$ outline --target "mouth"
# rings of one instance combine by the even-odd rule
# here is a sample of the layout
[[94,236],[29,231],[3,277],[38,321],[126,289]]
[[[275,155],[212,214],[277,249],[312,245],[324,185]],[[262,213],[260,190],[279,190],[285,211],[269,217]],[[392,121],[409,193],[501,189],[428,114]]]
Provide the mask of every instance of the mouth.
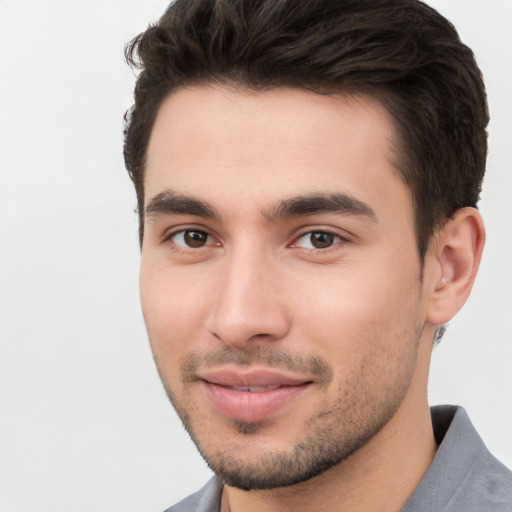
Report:
[[199,377],[204,387],[207,398],[216,410],[223,416],[228,418],[246,422],[256,422],[265,420],[277,414],[300,396],[312,385],[313,381],[306,378],[299,378],[269,369],[254,369],[244,372],[228,369],[222,369],[206,372]]
[[235,391],[241,391],[255,393],[259,393],[267,391],[272,391],[282,386],[277,385],[273,386],[234,386],[229,388]]

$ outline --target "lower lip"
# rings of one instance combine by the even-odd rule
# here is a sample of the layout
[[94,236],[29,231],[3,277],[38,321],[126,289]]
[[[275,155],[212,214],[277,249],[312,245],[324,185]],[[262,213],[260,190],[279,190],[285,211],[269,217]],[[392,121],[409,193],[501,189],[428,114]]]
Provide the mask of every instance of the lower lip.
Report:
[[310,383],[292,386],[285,386],[272,390],[260,392],[240,391],[207,382],[205,382],[206,393],[209,399],[218,411],[223,415],[229,418],[247,422],[257,422],[266,419],[277,412],[301,394],[309,387]]

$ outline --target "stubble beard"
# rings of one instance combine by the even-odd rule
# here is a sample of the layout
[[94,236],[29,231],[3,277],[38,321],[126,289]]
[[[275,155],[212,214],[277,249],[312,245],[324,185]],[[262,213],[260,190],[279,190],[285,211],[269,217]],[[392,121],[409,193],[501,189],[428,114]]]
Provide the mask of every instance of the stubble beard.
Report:
[[[389,408],[376,422],[366,423],[364,430],[353,431],[337,420],[339,410],[320,413],[306,423],[303,434],[290,451],[276,451],[260,454],[256,460],[245,460],[238,450],[225,449],[213,452],[204,447],[199,436],[196,436],[192,427],[184,422],[185,427],[209,466],[222,482],[232,487],[244,490],[264,490],[288,487],[305,482],[340,464],[370,440],[391,418],[399,406]],[[247,437],[257,438],[261,426],[238,422],[237,431]],[[326,422],[327,415],[333,417]]]
[[[368,377],[368,373],[359,374],[354,378],[346,381],[337,401],[322,408],[305,422],[302,431],[291,450],[269,451],[260,450],[258,456],[249,459],[244,456],[244,445],[255,443],[264,434],[266,422],[247,422],[232,420],[231,425],[235,433],[233,443],[218,443],[215,439],[215,433],[201,414],[188,400],[178,401],[172,391],[166,386],[167,395],[181,419],[182,423],[208,465],[221,481],[229,486],[244,490],[266,490],[292,486],[309,480],[340,464],[363,446],[379,432],[395,414],[408,391],[414,370],[414,366],[420,335],[413,342],[412,351],[400,358],[408,367],[402,369],[402,378],[394,381],[379,392],[375,392],[375,381]],[[370,362],[365,369],[372,374],[375,369]]]

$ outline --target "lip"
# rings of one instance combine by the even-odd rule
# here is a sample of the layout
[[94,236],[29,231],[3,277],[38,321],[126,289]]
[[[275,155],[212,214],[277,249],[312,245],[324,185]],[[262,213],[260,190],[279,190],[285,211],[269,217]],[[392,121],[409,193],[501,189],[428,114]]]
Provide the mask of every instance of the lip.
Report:
[[204,385],[206,396],[219,413],[229,418],[247,422],[256,422],[264,420],[277,413],[288,404],[308,389],[312,383],[310,379],[293,376],[270,369],[253,369],[246,371],[240,371],[232,369],[216,369],[202,373],[199,377]]

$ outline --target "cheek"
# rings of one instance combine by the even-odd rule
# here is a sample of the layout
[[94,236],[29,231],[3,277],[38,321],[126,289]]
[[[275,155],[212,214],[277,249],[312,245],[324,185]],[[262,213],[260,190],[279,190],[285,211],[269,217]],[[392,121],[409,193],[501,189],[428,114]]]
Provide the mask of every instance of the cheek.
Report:
[[375,262],[359,272],[350,267],[337,269],[330,275],[319,281],[313,291],[311,287],[301,302],[302,313],[298,313],[295,317],[305,319],[300,326],[305,338],[316,341],[319,349],[331,358],[339,359],[339,363],[347,366],[361,364],[362,359],[373,353],[377,358],[400,349],[400,344],[408,344],[421,323],[420,312],[420,288],[419,275],[416,269],[409,265],[409,269],[402,265],[403,272],[398,272],[395,268]]
[[155,358],[163,365],[175,364],[189,350],[192,340],[198,339],[198,333],[204,324],[205,294],[200,282],[194,279],[185,278],[176,272],[172,272],[168,269],[159,269],[156,265],[145,264],[141,265],[140,285],[140,292],[142,309],[149,338]]

